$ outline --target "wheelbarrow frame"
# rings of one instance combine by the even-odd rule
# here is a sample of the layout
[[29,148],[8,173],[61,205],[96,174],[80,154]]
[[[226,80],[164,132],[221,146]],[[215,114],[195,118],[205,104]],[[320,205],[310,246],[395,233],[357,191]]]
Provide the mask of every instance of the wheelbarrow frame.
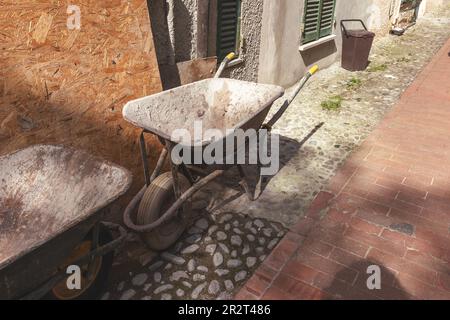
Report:
[[[2,279],[0,286],[1,298],[40,299],[60,281],[67,276],[66,271],[68,265],[63,264],[72,251],[86,236],[92,229],[92,237],[93,249],[82,257],[70,263],[80,265],[92,262],[96,257],[105,255],[119,248],[124,242],[126,235],[125,230],[119,226],[101,222],[106,207],[93,209],[94,213],[84,219],[77,220],[66,230],[56,235],[48,241],[33,248],[28,252],[0,268]],[[145,185],[134,197],[124,212],[124,222],[127,227],[137,232],[149,232],[159,227],[180,213],[180,207],[198,191],[209,183],[222,175],[229,168],[237,166],[241,179],[241,185],[250,200],[255,200],[247,183],[245,173],[241,165],[226,165],[221,168],[209,173],[198,167],[189,167],[183,163],[176,165],[170,160],[174,192],[176,200],[170,207],[159,219],[148,225],[136,225],[131,218],[132,213],[142,198],[147,188],[160,174],[167,156],[176,144],[172,141],[158,137],[163,147],[156,166],[152,173],[150,173],[144,134],[152,133],[144,129],[139,136],[141,155],[144,169]],[[258,131],[265,128],[269,133],[271,128],[282,115],[297,94],[311,76],[317,71],[317,67],[313,67],[299,84],[292,95],[288,97],[276,114],[265,124],[259,127]],[[100,227],[102,223],[111,228],[116,227],[120,233],[119,237],[103,245],[99,244]],[[178,175],[180,171],[185,175],[191,185],[185,192],[181,193]],[[204,177],[195,180],[194,175],[199,175]],[[93,271],[89,266],[89,274]]]
[[[134,223],[131,217],[136,208],[144,195],[146,190],[155,178],[159,176],[168,154],[170,154],[173,148],[176,144],[165,137],[141,127],[142,131],[139,138],[140,149],[144,172],[145,184],[143,188],[136,194],[123,213],[123,220],[125,225],[133,231],[141,233],[150,232],[168,222],[178,214],[183,204],[202,188],[217,178],[223,175],[225,171],[237,166],[241,180],[240,184],[249,199],[253,201],[257,199],[250,190],[243,167],[238,164],[221,166],[222,168],[208,173],[197,166],[189,166],[183,163],[178,165],[174,164],[171,158],[169,157],[174,189],[175,201],[156,221],[146,225],[138,225]],[[285,102],[270,120],[256,128],[258,134],[261,129],[266,129],[269,135],[273,125],[280,119],[296,96],[313,74],[318,71],[318,66],[313,66],[302,79],[293,91],[291,95],[287,96]],[[160,155],[156,166],[152,173],[150,173],[145,138],[147,132],[156,135],[163,146],[163,149]],[[184,174],[192,186],[181,194],[178,178],[179,171]],[[268,113],[274,101],[259,110],[258,115],[262,110],[268,109],[264,116]],[[195,180],[191,171],[195,171],[195,175],[202,175],[205,177]],[[256,115],[253,117],[240,124],[251,122]],[[188,218],[180,216],[180,218]],[[241,127],[246,129],[246,126]]]
[[[59,282],[69,275],[65,272],[70,265],[76,265],[80,266],[89,263],[87,277],[91,277],[93,271],[90,264],[97,257],[106,255],[116,250],[125,242],[126,232],[122,227],[103,222],[101,222],[103,214],[98,217],[92,217],[56,237],[34,251],[13,263],[6,268],[11,271],[8,273],[17,274],[17,267],[27,272],[38,269],[37,267],[48,275],[37,276],[35,272],[21,279],[26,283],[21,286],[22,290],[32,284],[35,279],[48,279],[39,284],[29,291],[19,296],[19,300],[35,300],[43,297]],[[87,254],[69,264],[63,264],[68,255],[86,236],[92,230],[92,250]],[[103,245],[99,246],[99,232],[101,224],[105,225],[110,229],[114,228],[120,232],[120,236]],[[36,264],[36,268],[30,267]],[[61,247],[61,243],[66,244]],[[52,275],[48,276],[51,271]]]

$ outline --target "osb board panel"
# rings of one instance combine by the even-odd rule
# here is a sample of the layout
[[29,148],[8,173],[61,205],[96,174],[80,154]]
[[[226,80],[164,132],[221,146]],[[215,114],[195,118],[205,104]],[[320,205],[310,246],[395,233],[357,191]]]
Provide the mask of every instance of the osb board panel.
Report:
[[[129,100],[161,91],[161,84],[150,25],[149,15],[146,0],[72,0],[68,1],[44,0],[0,0],[0,155],[37,143],[54,143],[68,145],[83,149],[129,168],[135,176],[134,191],[142,180],[141,166],[137,141],[139,130],[126,123],[121,116],[122,106]],[[68,5],[78,5],[81,11],[81,29],[69,30],[66,22],[71,15],[67,13]],[[151,140],[152,160],[156,157],[155,140]]]

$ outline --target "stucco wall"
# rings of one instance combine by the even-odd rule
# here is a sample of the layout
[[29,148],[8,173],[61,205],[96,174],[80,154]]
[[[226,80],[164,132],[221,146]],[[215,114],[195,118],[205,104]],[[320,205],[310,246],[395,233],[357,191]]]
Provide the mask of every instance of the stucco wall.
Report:
[[[174,22],[175,56],[175,62],[190,60],[196,56],[197,14],[197,0],[173,0],[174,6]],[[171,52],[171,48],[170,35],[167,16],[168,10],[167,0],[147,0],[148,4],[154,36],[154,40],[159,64],[164,65],[168,63]]]
[[[209,19],[208,4],[208,0],[174,0],[174,36],[175,62],[187,61],[195,58],[207,56],[208,38],[208,32],[207,28]],[[242,17],[241,34],[244,39],[244,45],[240,56],[243,62],[229,68],[224,72],[224,76],[250,81],[257,81],[258,75],[259,57],[263,8],[263,0],[243,0],[242,5]],[[148,0],[153,31],[155,35],[154,41],[158,59],[161,69],[161,73],[167,72],[167,75],[162,74],[163,80],[167,76],[172,76],[170,68],[165,67],[170,60],[171,46],[169,28],[167,20],[168,7],[165,0]]]
[[196,52],[197,46],[196,47],[197,35],[197,0],[175,0],[175,10],[174,14],[175,18],[175,44],[176,60],[177,62],[189,60],[195,58],[197,54]]
[[239,53],[244,62],[228,69],[224,74],[224,76],[228,76],[232,78],[256,82],[258,78],[259,61],[261,37],[261,33],[263,10],[263,0],[243,0],[242,5],[242,15],[241,34],[244,38],[243,52]]
[[426,7],[426,11],[429,11],[439,9],[440,6],[447,5],[447,6],[450,5],[450,0],[426,0],[427,2]]
[[303,60],[298,50],[300,35],[300,24],[301,0],[277,0],[279,1],[264,0],[264,6],[261,36],[261,51],[259,61],[260,66],[258,76],[258,81],[262,83],[278,84],[286,86],[296,81],[304,67]]
[[366,9],[364,13],[364,19],[367,23],[367,27],[372,31],[379,35],[383,35],[388,33],[392,25],[391,20],[396,14],[396,7],[400,5],[400,0],[369,0]]
[[[244,38],[244,46],[241,55],[243,62],[226,70],[224,76],[245,80],[289,86],[296,82],[305,72],[308,66],[318,63],[321,68],[325,68],[339,59],[342,45],[342,39],[339,23],[341,19],[354,18],[362,19],[371,31],[375,32],[379,36],[385,35],[396,18],[401,0],[337,0],[335,15],[336,19],[335,33],[337,37],[333,40],[302,52],[298,51],[301,41],[300,25],[303,19],[305,0],[243,0],[241,32]],[[175,17],[174,21],[175,55],[176,62],[207,56],[208,38],[210,47],[216,45],[207,34],[215,31],[208,31],[208,26],[210,19],[208,12],[208,3],[215,0],[173,0]],[[160,66],[167,65],[171,53],[170,38],[167,20],[167,7],[166,0],[148,0],[157,55]],[[450,0],[424,0],[422,12],[435,9],[444,4],[450,4]],[[162,67],[160,72],[165,73],[166,68]]]

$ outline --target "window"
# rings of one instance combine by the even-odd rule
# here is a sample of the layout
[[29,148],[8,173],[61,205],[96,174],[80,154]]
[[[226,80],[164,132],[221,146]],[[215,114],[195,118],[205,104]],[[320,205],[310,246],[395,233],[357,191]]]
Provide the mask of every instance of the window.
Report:
[[238,56],[239,52],[241,39],[240,33],[241,19],[241,4],[242,0],[217,0],[217,27],[216,50],[216,54],[220,62],[229,52],[235,52]]
[[303,23],[303,27],[302,44],[305,44],[311,42],[332,34],[334,21],[334,16],[335,6],[336,0],[305,0],[305,11]]

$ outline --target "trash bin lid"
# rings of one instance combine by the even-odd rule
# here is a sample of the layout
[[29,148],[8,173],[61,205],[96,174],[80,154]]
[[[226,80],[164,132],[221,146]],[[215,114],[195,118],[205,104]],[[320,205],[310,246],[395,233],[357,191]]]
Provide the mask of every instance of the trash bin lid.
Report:
[[348,30],[346,33],[347,37],[364,38],[373,38],[375,37],[375,33],[365,30]]

